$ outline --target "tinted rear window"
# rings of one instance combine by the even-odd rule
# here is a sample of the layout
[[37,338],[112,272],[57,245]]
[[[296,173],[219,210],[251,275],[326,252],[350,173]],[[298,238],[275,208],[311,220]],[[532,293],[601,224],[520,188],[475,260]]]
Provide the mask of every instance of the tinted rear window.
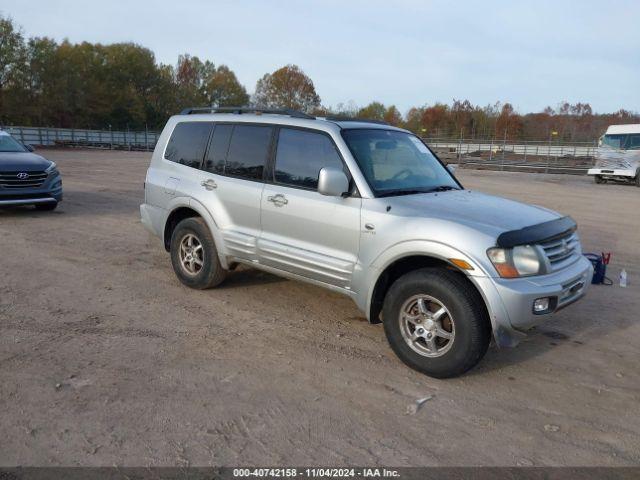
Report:
[[239,125],[235,125],[229,147],[226,164],[224,172],[227,175],[256,180],[262,179],[264,166],[268,157],[272,134],[272,128],[267,126]]
[[212,124],[207,122],[183,122],[176,125],[165,150],[165,158],[170,161],[189,166],[195,168],[199,168],[203,159]]
[[220,124],[215,126],[210,146],[205,159],[204,169],[212,173],[220,174],[224,173],[225,162],[232,132],[234,127],[228,124]]

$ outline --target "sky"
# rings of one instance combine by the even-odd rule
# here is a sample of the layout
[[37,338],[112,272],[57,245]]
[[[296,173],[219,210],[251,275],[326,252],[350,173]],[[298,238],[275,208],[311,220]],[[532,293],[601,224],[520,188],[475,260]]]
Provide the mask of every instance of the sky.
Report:
[[640,0],[433,1],[403,0],[244,0],[222,1],[186,0],[127,1],[115,0],[32,0],[26,1],[0,0],[0,13],[13,18],[28,36],[45,36],[73,42],[135,42],[152,50],[160,63],[175,64],[179,54],[186,53],[229,66],[250,93],[260,77],[284,65],[297,64],[311,77],[324,106],[353,102],[361,107],[375,100],[396,105],[403,113],[413,106],[465,99],[482,106],[498,101],[509,102],[521,113],[540,111],[547,106],[557,107],[560,102],[589,102],[597,113],[625,110],[640,111]]

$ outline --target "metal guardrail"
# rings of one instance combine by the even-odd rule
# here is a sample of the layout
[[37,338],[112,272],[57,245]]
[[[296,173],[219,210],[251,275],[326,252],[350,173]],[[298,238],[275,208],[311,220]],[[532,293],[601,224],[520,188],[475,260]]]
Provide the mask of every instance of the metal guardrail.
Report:
[[[550,141],[521,141],[509,142],[505,140],[488,139],[422,138],[430,147],[437,151],[443,160],[460,164],[469,168],[479,168],[501,170],[521,170],[584,174],[592,163],[597,146],[597,142],[583,142],[561,143]],[[109,130],[69,129],[41,127],[7,126],[5,130],[21,142],[37,146],[93,148],[102,149],[153,151],[161,133],[153,131],[131,131]]]
[[153,150],[160,134],[154,131],[129,131],[107,130],[71,129],[40,127],[7,126],[3,129],[23,143],[38,146],[58,146],[126,150],[138,150],[149,151]]
[[464,168],[509,171],[521,171],[547,173],[586,174],[588,169],[594,164],[594,158],[597,148],[597,142],[583,142],[561,143],[549,141],[524,141],[508,142],[504,139],[500,141],[490,140],[471,140],[444,138],[424,138],[425,142],[437,153],[442,160],[448,163],[455,163]]
[[422,138],[431,148],[445,148],[461,157],[475,154],[482,155],[486,152],[492,160],[494,156],[517,155],[526,157],[531,156],[538,157],[542,156],[551,157],[593,157],[597,148],[597,142],[559,142],[551,140],[546,141],[542,140],[510,141],[503,139],[486,139],[478,140],[474,139],[436,138]]

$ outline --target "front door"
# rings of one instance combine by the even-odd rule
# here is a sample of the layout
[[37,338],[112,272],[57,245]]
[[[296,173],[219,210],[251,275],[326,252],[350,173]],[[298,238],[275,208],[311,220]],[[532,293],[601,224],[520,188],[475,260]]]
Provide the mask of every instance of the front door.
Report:
[[352,197],[333,197],[321,195],[317,191],[318,174],[322,167],[346,168],[332,140],[328,135],[318,131],[281,127],[279,131],[272,178],[264,187],[261,204],[261,215],[262,233],[258,243],[260,263],[339,287],[349,288],[358,253],[360,232],[360,217],[361,199]]

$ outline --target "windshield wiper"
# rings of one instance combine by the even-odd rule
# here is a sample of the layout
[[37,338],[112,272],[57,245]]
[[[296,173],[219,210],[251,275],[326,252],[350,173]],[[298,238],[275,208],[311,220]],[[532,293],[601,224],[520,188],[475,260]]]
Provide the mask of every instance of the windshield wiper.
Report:
[[453,190],[460,190],[459,188],[447,185],[442,185],[430,188],[414,189],[397,189],[384,191],[378,194],[378,197],[400,196],[403,195],[410,195],[427,193],[438,192]]
[[449,185],[442,185],[435,187],[428,190],[428,192],[438,192],[454,190],[460,190],[460,188],[451,186]]
[[395,190],[388,190],[380,193],[377,197],[387,197],[392,196],[409,195],[427,193],[432,190],[426,189],[399,189]]

